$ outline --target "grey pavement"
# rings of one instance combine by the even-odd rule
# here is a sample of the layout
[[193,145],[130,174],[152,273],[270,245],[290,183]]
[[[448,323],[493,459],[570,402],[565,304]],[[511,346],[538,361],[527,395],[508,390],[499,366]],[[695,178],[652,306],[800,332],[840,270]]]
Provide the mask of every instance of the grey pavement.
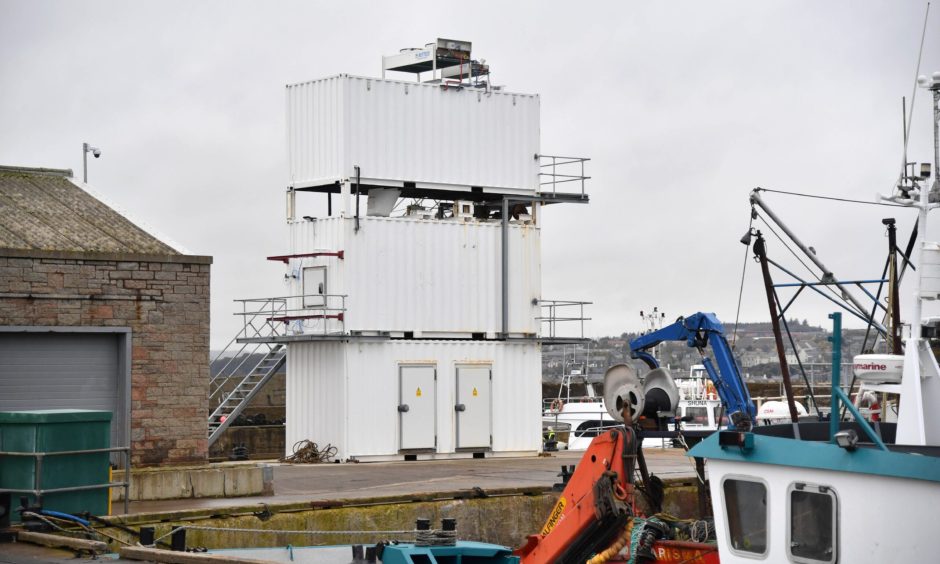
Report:
[[[257,496],[233,498],[212,498],[135,502],[130,505],[131,513],[148,513],[200,509],[212,509],[261,503],[272,504],[424,494],[479,488],[483,490],[534,487],[548,487],[559,481],[560,466],[578,463],[583,453],[564,451],[541,457],[468,459],[428,461],[297,465],[277,464],[274,468],[274,494],[270,496]],[[681,449],[644,449],[650,471],[665,479],[695,476],[692,462]]]

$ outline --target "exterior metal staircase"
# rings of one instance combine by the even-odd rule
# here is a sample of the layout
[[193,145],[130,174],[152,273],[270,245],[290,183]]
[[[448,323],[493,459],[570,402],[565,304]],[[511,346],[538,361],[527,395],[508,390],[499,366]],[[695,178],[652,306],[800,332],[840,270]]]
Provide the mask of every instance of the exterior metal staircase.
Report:
[[[287,304],[282,300],[272,299],[270,304],[265,304],[257,313],[246,316],[244,327],[213,360],[212,367],[217,366],[225,358],[229,359],[217,370],[213,370],[209,385],[209,402],[213,409],[208,418],[208,443],[210,447],[236,419],[271,379],[286,363],[286,349],[284,345],[264,342],[239,343],[237,339],[246,338],[262,339],[281,335],[280,324],[269,319],[284,310]],[[261,358],[253,367],[251,363],[260,353]]]

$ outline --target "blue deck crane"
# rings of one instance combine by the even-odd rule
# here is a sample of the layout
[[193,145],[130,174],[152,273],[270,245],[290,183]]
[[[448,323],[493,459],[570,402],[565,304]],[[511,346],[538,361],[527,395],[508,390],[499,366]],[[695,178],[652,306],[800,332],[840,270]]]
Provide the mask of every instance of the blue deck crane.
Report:
[[[727,412],[728,418],[728,428],[749,430],[755,423],[756,409],[724,333],[723,326],[714,313],[699,312],[687,317],[680,317],[675,323],[636,338],[630,342],[631,356],[644,362],[652,369],[660,368],[659,361],[647,351],[665,341],[686,341],[689,347],[697,348],[702,358],[702,363],[720,398]],[[705,346],[711,346],[717,367],[705,353]]]

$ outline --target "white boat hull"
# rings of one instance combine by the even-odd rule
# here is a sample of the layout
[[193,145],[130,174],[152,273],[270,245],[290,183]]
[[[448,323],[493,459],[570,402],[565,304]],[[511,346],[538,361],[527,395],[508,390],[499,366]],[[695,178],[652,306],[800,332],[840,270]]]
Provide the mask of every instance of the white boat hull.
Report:
[[[849,563],[882,562],[936,562],[940,559],[934,538],[928,532],[936,522],[936,508],[940,506],[940,483],[920,480],[807,468],[709,459],[708,464],[711,496],[716,509],[715,523],[722,564],[753,564],[755,558],[769,562],[789,562],[787,552],[788,514],[788,490],[794,482],[830,486],[838,499],[838,562]],[[768,525],[767,529],[768,547],[764,556],[742,554],[731,548],[727,511],[717,511],[726,504],[722,483],[728,477],[757,478],[765,483],[767,490]]]

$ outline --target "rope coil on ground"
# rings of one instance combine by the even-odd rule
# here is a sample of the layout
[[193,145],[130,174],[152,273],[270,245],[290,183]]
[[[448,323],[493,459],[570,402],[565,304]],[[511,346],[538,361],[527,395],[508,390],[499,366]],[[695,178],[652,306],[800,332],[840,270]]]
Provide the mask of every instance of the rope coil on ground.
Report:
[[435,530],[419,530],[415,532],[415,546],[455,546],[457,537],[457,531]]
[[309,440],[301,440],[294,444],[292,450],[293,454],[283,457],[280,462],[297,463],[319,463],[328,462],[337,454],[338,448],[328,443],[322,450],[318,444]]

